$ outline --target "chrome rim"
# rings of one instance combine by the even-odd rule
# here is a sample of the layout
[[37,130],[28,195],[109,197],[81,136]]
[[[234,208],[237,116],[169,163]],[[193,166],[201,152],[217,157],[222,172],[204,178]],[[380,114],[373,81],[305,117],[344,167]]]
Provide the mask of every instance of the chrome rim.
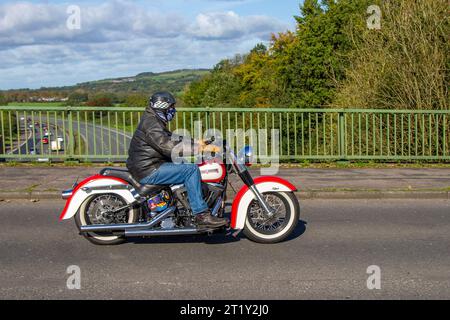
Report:
[[86,212],[87,224],[120,224],[128,222],[128,216],[129,210],[123,210],[117,213],[113,214],[111,212],[121,207],[126,205],[125,201],[119,197],[115,195],[101,195],[93,198],[90,202],[87,207]]
[[271,235],[278,233],[283,230],[286,226],[288,222],[290,217],[290,213],[288,209],[288,204],[286,200],[273,192],[268,194],[264,194],[263,196],[268,205],[273,209],[274,213],[273,217],[268,217],[264,210],[261,207],[257,200],[253,200],[248,210],[248,219],[251,227],[262,234]]

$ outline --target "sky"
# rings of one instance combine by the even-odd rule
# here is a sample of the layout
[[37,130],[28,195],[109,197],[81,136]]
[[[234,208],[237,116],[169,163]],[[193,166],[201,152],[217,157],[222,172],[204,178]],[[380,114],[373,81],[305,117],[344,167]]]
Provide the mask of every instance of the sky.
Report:
[[122,0],[20,1],[0,0],[0,90],[20,88],[34,88],[71,85],[86,81],[135,75],[142,72],[159,72],[191,68],[211,68],[222,59],[232,57],[238,53],[246,53],[258,43],[268,41],[272,33],[295,29],[294,15],[299,13],[300,0],[143,0],[136,1]]

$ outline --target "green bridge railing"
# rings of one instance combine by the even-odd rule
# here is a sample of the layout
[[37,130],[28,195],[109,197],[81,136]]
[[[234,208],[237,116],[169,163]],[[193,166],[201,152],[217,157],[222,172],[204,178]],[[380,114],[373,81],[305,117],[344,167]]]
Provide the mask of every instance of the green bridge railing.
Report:
[[[221,109],[183,108],[178,111],[176,118],[170,125],[170,130],[185,129],[198,138],[198,130],[216,129],[225,134],[229,130],[267,130],[268,138],[265,142],[269,158],[277,153],[280,159],[286,161],[311,160],[379,160],[410,161],[421,160],[445,162],[450,160],[450,110],[441,111],[415,110],[305,109],[245,109],[231,108]],[[70,159],[85,161],[125,161],[131,137],[139,122],[143,112],[142,108],[59,107],[8,106],[0,108],[0,159],[15,161],[32,161],[43,160],[62,161]],[[270,152],[273,141],[270,134],[272,130],[279,130],[278,149]],[[245,142],[253,144],[252,138],[247,137]],[[243,139],[241,131],[237,139]]]

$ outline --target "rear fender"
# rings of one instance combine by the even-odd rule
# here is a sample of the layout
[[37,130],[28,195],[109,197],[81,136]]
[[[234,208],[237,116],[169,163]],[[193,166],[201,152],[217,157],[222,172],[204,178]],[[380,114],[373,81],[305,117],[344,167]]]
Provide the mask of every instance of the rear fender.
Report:
[[[255,197],[252,191],[245,185],[237,194],[233,202],[232,208],[231,223],[231,228],[238,230],[244,229],[247,213],[248,208]],[[263,193],[268,192],[292,192],[297,191],[297,188],[289,182],[285,180],[278,177],[272,176],[262,176],[254,179],[255,184],[259,192]]]
[[[100,175],[96,175],[90,177],[79,183],[73,191],[64,208],[60,216],[60,220],[66,220],[72,218],[78,211],[83,202],[89,197],[95,194],[103,194],[105,193],[116,194],[122,197],[127,203],[131,203],[135,201],[133,194],[133,190],[125,189],[110,189],[111,186],[117,186],[122,185],[126,186],[130,184],[121,179],[113,177],[107,177]],[[96,190],[90,190],[87,188],[95,188],[99,188]]]

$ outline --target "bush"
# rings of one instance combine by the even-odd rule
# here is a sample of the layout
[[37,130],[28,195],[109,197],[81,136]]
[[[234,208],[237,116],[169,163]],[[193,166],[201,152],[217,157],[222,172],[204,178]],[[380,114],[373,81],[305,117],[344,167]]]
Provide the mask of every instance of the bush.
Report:
[[87,107],[88,106],[97,107],[105,107],[112,106],[112,101],[110,98],[102,96],[98,96],[100,97],[95,97],[86,102]]
[[8,104],[8,102],[5,96],[1,93],[0,94],[0,106],[4,106]]
[[128,107],[146,108],[148,104],[149,99],[147,96],[138,94],[134,94],[127,96],[123,104],[123,106]]
[[66,104],[69,106],[80,106],[87,102],[89,100],[88,95],[87,93],[76,92],[69,95],[69,98]]
[[383,1],[380,6],[383,14],[381,22],[381,30],[369,30],[365,28],[353,31],[356,48],[349,56],[352,62],[346,73],[346,80],[339,84],[339,89],[334,106],[339,107],[350,107],[396,109],[430,109],[434,110],[450,108],[448,89],[448,84],[450,80],[449,33],[448,0],[419,1],[413,0],[399,0],[397,1]]

